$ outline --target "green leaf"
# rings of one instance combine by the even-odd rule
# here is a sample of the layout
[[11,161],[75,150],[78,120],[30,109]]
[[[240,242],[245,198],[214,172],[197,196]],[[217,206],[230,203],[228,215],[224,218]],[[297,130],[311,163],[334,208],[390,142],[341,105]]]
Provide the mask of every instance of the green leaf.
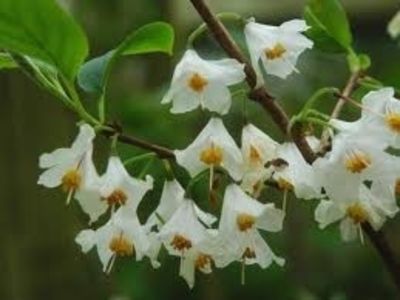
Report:
[[100,95],[104,93],[111,70],[117,59],[122,56],[160,52],[171,55],[172,53],[174,41],[174,32],[172,27],[168,23],[160,22],[155,22],[144,26],[135,31],[126,38],[119,46],[102,56],[93,59],[87,62],[81,69],[78,76],[78,82],[82,89],[90,93],[94,93]]
[[53,66],[69,79],[73,79],[86,56],[88,51],[87,41],[85,35],[75,21],[57,5],[54,0],[0,0],[0,47],[9,51],[32,57],[43,61]]
[[17,68],[18,66],[18,65],[8,53],[1,53],[0,51],[0,69],[10,69]]
[[352,37],[350,26],[345,12],[339,0],[309,0],[304,12],[304,17],[307,23],[311,27],[306,34],[315,42],[315,46],[323,51],[330,52],[347,52],[350,47],[351,49]]

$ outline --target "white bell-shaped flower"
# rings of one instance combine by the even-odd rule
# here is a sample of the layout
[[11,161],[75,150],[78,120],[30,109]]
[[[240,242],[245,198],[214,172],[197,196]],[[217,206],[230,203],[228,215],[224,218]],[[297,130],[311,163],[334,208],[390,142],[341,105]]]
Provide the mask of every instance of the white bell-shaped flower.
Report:
[[[153,267],[158,267],[160,264],[157,259],[162,243],[160,239],[156,238],[157,232],[160,231],[164,224],[167,223],[181,205],[185,201],[185,191],[176,179],[170,181],[166,181],[164,184],[160,202],[158,206],[148,219],[144,226],[149,235],[152,252],[151,260],[152,260]],[[205,212],[198,207],[194,202],[193,205],[197,216],[203,223],[210,227],[217,220],[215,216]]]
[[[278,159],[273,167],[274,169],[273,178],[281,189],[287,191],[292,190],[298,199],[315,199],[321,197],[321,187],[318,180],[317,180],[315,172],[311,165],[306,162],[297,147],[294,143],[284,143],[277,148],[277,155]],[[309,144],[314,151],[319,145],[319,140],[314,137],[306,137]]]
[[243,128],[242,135],[242,154],[244,163],[244,167],[243,169],[244,173],[241,186],[245,191],[255,195],[262,188],[263,182],[272,174],[272,169],[266,167],[266,164],[276,158],[276,151],[279,144],[276,142],[266,134],[252,124],[248,124]]
[[229,134],[220,118],[212,118],[193,143],[184,150],[176,150],[175,153],[177,162],[182,166],[187,169],[191,176],[193,177],[209,167],[212,171],[214,167],[223,167],[234,180],[240,180],[242,176],[243,161],[240,149],[238,147],[233,139]]
[[263,268],[267,268],[273,261],[282,266],[284,263],[284,259],[280,258],[275,255],[259,233],[258,229],[274,232],[282,230],[284,215],[283,211],[275,208],[274,204],[263,204],[247,195],[239,186],[232,184],[226,188],[219,228],[219,238],[221,243],[225,244],[227,249],[225,260],[221,259],[216,259],[217,267],[223,267],[233,261],[239,261],[245,264],[258,264]]
[[167,223],[160,229],[159,237],[170,254],[181,257],[180,274],[186,281],[191,289],[194,285],[196,269],[205,273],[210,273],[213,260],[214,249],[210,247],[205,247],[205,245],[213,245],[207,242],[212,238],[212,235],[200,221],[193,201],[185,199]]
[[92,142],[95,136],[95,133],[92,127],[87,124],[85,124],[80,127],[80,132],[70,148],[61,148],[56,150],[51,153],[41,155],[39,162],[40,168],[46,169],[40,176],[38,180],[38,184],[51,188],[62,186],[63,190],[68,194],[67,204],[75,192],[79,190],[83,182],[84,174],[95,174],[94,166],[92,160],[92,155],[93,147]]
[[365,185],[361,185],[356,189],[352,189],[351,194],[349,193],[346,198],[335,195],[331,196],[329,200],[322,200],[316,209],[315,214],[315,218],[321,229],[340,220],[340,227],[341,235],[344,241],[351,241],[356,239],[359,232],[362,236],[361,225],[367,221],[375,230],[379,230],[381,228],[387,217],[392,217],[396,214],[398,210],[397,206],[391,205],[381,201],[380,195],[374,195]]
[[261,61],[267,73],[278,77],[285,78],[296,70],[296,66],[299,55],[306,49],[312,48],[313,42],[304,36],[302,32],[306,31],[308,27],[304,21],[295,19],[284,23],[279,26],[263,25],[250,20],[245,27],[245,35],[251,58],[252,64],[258,74],[259,80],[262,81],[262,73],[259,66],[260,61]]
[[106,212],[109,207],[113,210],[118,207],[123,206],[128,206],[135,211],[145,194],[153,188],[153,180],[151,176],[147,176],[145,181],[131,177],[125,168],[120,158],[116,156],[110,156],[106,172],[99,180],[94,180],[88,181],[76,195],[78,201],[85,212],[89,215],[91,223],[96,221],[100,216]]
[[199,106],[220,114],[226,114],[229,110],[231,106],[231,94],[228,87],[241,82],[245,79],[244,69],[244,65],[233,59],[212,60],[208,61],[203,59],[193,50],[189,49],[185,53],[182,59],[177,66],[174,73],[171,86],[169,90],[163,99],[162,103],[172,103],[171,113],[184,113],[195,109]]
[[109,273],[111,270],[115,260],[118,257],[135,257],[137,261],[142,259],[149,249],[150,245],[146,234],[137,217],[135,212],[130,207],[122,207],[117,211],[105,225],[96,230],[92,230],[90,229],[81,231],[77,236],[75,240],[81,247],[83,252],[86,253],[96,246],[99,257],[103,267],[103,271]]

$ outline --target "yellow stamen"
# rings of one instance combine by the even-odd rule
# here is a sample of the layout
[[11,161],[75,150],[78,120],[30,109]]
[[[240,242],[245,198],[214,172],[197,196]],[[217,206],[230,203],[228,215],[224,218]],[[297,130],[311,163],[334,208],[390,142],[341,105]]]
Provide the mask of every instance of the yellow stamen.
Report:
[[387,125],[390,129],[396,133],[400,133],[400,114],[398,113],[390,112],[392,113],[388,113],[385,117],[385,121]]
[[256,220],[254,216],[248,214],[242,213],[244,214],[239,214],[237,217],[237,225],[240,231],[244,232],[252,228],[255,223]]
[[198,93],[199,93],[203,92],[205,88],[208,84],[208,80],[204,77],[198,73],[194,73],[190,78],[188,82],[188,86],[194,91]]
[[111,194],[111,195],[106,198],[105,199],[109,205],[110,206],[117,205],[121,205],[121,206],[125,204],[128,198],[124,191],[120,189],[115,189]]
[[398,196],[400,193],[400,179],[397,179],[395,185],[395,192]]
[[192,246],[192,242],[181,235],[175,235],[173,238],[172,242],[169,244],[176,250],[180,251],[189,250]]
[[200,270],[203,269],[208,268],[206,267],[211,266],[212,262],[213,261],[211,256],[209,255],[203,254],[199,254],[196,259],[195,262],[195,267]]
[[211,147],[204,149],[200,154],[200,160],[204,163],[208,165],[214,166],[218,166],[222,163],[223,157],[223,150],[219,147],[212,144]]
[[68,192],[75,191],[79,188],[82,179],[80,173],[75,169],[68,171],[62,178],[62,188],[64,192]]
[[277,182],[279,189],[286,191],[292,191],[294,188],[293,184],[289,181],[283,178],[279,178],[277,181]]
[[265,54],[268,59],[273,60],[281,58],[287,51],[284,46],[280,43],[277,43],[273,48],[269,48],[265,50]]
[[355,224],[360,224],[366,222],[368,219],[368,213],[360,203],[354,203],[348,207],[346,212],[348,217],[352,219]]
[[347,156],[345,160],[345,167],[352,173],[360,173],[368,167],[370,166],[371,162],[371,158],[366,154],[360,151],[355,151],[348,155]]
[[249,158],[250,162],[254,164],[262,164],[262,157],[260,153],[256,147],[252,145],[250,147]]
[[118,256],[124,257],[131,256],[135,253],[135,249],[133,244],[125,238],[124,238],[122,234],[121,235],[112,239],[109,245],[110,250],[116,254]]

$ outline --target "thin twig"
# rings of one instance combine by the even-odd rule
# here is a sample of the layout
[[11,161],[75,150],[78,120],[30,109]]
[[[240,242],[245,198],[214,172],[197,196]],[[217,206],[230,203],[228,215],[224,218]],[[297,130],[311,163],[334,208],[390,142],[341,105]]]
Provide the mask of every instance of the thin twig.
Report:
[[245,65],[246,80],[251,90],[249,94],[249,98],[254,101],[258,102],[271,117],[285,135],[290,135],[302,154],[306,161],[310,163],[315,160],[316,156],[302,134],[297,129],[289,134],[288,129],[289,123],[289,119],[285,112],[270,94],[266,91],[265,87],[257,87],[257,76],[255,71],[236,43],[228,32],[225,27],[211,11],[204,0],[190,0],[193,5],[211,32],[215,39],[228,55]]

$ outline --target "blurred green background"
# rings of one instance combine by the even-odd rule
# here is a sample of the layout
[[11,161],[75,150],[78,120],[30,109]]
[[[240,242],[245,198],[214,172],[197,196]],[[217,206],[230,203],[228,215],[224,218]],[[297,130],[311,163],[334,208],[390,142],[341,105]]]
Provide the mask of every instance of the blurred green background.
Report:
[[[77,132],[75,116],[62,107],[60,103],[36,87],[18,71],[0,73],[0,130],[1,134],[0,167],[0,299],[24,300],[111,299],[115,300],[142,299],[288,299],[311,300],[396,299],[394,286],[374,250],[368,245],[342,243],[336,226],[320,232],[313,220],[314,203],[290,199],[284,230],[281,234],[271,234],[266,237],[276,253],[286,258],[287,262],[284,268],[274,266],[266,270],[250,266],[246,271],[246,286],[240,286],[240,264],[233,264],[225,270],[217,270],[210,276],[199,275],[194,290],[190,291],[183,280],[178,277],[178,259],[162,255],[162,268],[154,271],[147,260],[143,262],[119,261],[110,276],[103,275],[96,252],[84,256],[73,240],[76,234],[85,227],[87,220],[75,202],[67,209],[64,195],[58,190],[47,190],[36,185],[39,172],[37,164],[40,154],[69,144]],[[173,68],[184,49],[187,35],[199,24],[199,19],[187,0],[71,0],[62,2],[78,20],[87,33],[91,44],[91,56],[102,54],[115,46],[132,30],[146,23],[157,20],[169,21],[175,27],[177,39],[174,56],[154,55],[123,59],[114,70],[108,95],[110,121],[119,120],[128,132],[175,149],[185,147],[206,123],[209,115],[198,111],[183,115],[172,115],[159,102],[169,83]],[[386,24],[399,7],[397,0],[343,0],[343,4],[348,9],[358,50],[371,54],[373,64],[370,74],[390,85],[400,87],[400,48],[386,35]],[[313,50],[302,56],[299,68],[302,74],[292,76],[286,82],[272,77],[266,80],[270,90],[289,112],[295,112],[318,87],[334,85],[340,87],[344,85],[348,74],[344,57],[340,55],[329,55]],[[214,0],[210,2],[215,11],[235,11],[247,17],[256,16],[259,21],[276,24],[288,19],[301,16],[304,1]],[[149,171],[157,180],[155,190],[147,195],[140,209],[141,221],[157,203],[162,183],[161,165],[156,162]],[[283,140],[268,117],[254,104],[248,103],[252,121],[279,141]],[[242,97],[237,95],[234,100],[233,112],[225,118],[227,126],[236,138],[240,136]],[[400,256],[400,219],[388,221],[384,228],[393,248]],[[108,153],[108,142],[100,136],[96,142],[96,161],[101,171],[104,167]],[[204,56],[221,57],[221,51],[212,40],[206,37],[197,43]],[[141,152],[130,147],[120,146],[120,153],[125,159]],[[213,210],[199,191],[195,200],[205,209]],[[356,109],[347,106],[344,114],[347,119],[355,119],[358,113]],[[273,200],[278,196],[272,191],[267,191],[263,197]],[[140,174],[140,165],[129,169],[134,174]],[[86,97],[89,106],[94,104],[90,97]],[[334,104],[326,102],[326,110]]]

